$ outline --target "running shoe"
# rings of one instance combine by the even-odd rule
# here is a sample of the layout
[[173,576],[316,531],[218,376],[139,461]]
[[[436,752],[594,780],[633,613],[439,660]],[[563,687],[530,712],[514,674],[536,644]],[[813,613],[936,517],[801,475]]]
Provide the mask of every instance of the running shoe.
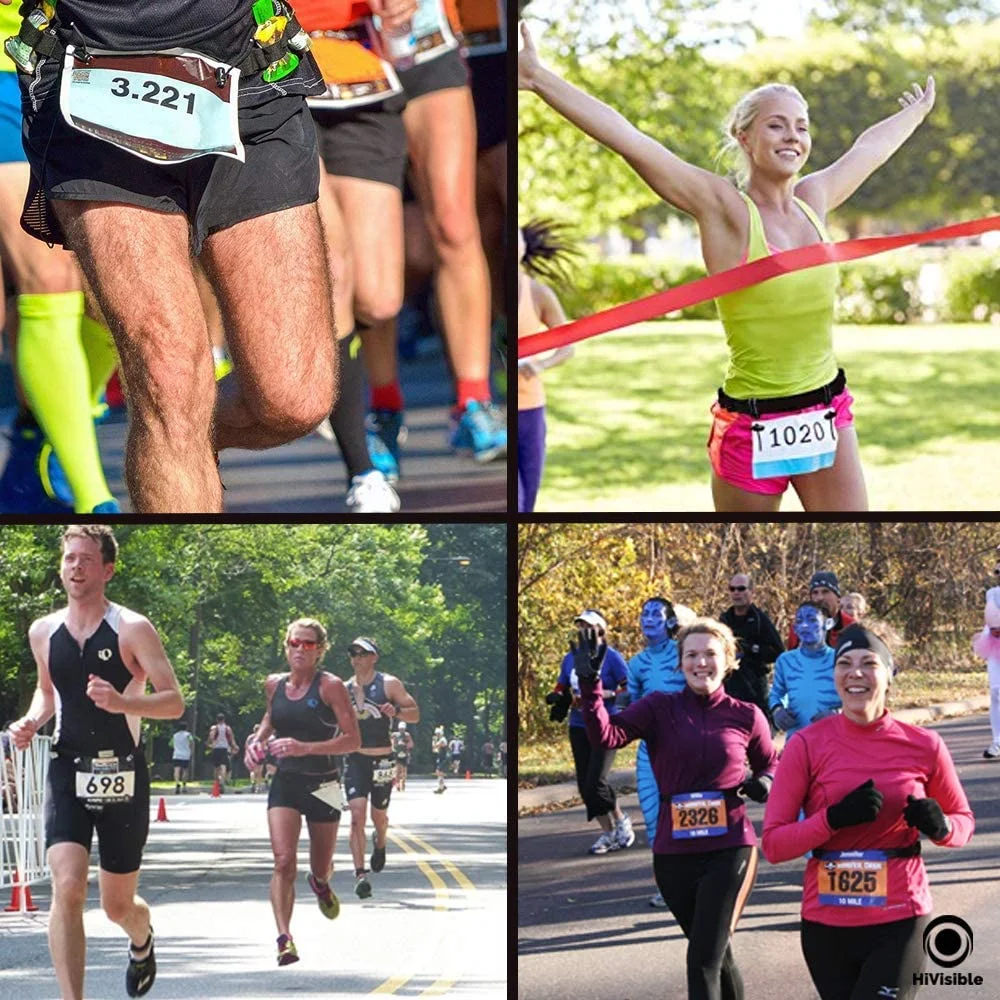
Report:
[[403,422],[403,412],[384,409],[374,409],[368,413],[366,420],[367,445],[372,465],[383,474],[390,483],[397,482],[400,476],[400,445],[406,442],[408,434],[407,428]]
[[371,513],[397,513],[401,507],[398,495],[381,472],[376,469],[372,469],[351,479],[351,485],[345,500],[345,505],[350,513],[366,514]]
[[1000,741],[994,741],[983,753],[983,757],[987,759],[995,759],[1000,758]]
[[386,852],[385,847],[377,847],[377,834],[373,831],[373,851],[370,860],[371,871],[376,873],[380,872],[384,869],[386,858]]
[[340,904],[338,898],[328,883],[321,883],[311,872],[308,877],[308,884],[316,896],[320,910],[327,919],[335,919],[340,913]]
[[16,513],[65,514],[72,511],[72,497],[67,505],[46,492],[39,471],[39,460],[42,448],[46,444],[43,433],[33,421],[16,421],[9,432],[10,446],[7,462],[0,478],[0,513]]
[[368,899],[372,894],[372,888],[367,876],[368,872],[363,870],[356,873],[356,882],[355,891],[357,896],[362,899]]
[[469,454],[479,463],[485,463],[506,456],[507,446],[507,429],[497,408],[489,401],[478,402],[473,401],[468,403],[462,413],[452,416],[449,443],[453,451],[462,454]]
[[601,832],[601,834],[589,850],[589,853],[596,855],[603,855],[618,850],[620,845],[618,843],[614,831]]
[[300,960],[298,954],[295,944],[290,936],[282,934],[277,939],[278,950],[277,963],[280,966],[292,964]]
[[618,844],[619,848],[627,848],[633,845],[636,839],[629,814],[623,814],[622,821],[616,821],[614,834]]
[[[46,441],[41,447],[38,464],[41,483],[47,495],[70,507],[74,505],[73,493],[57,456],[51,444]],[[97,505],[91,512],[95,514],[121,514],[121,509],[114,498]]]
[[658,892],[652,896],[649,901],[649,905],[654,908],[666,908],[667,904],[661,893]]
[[131,945],[129,949],[129,963],[126,972],[126,991],[130,997],[141,997],[149,991],[155,981],[156,967],[152,928],[150,928],[150,934],[148,944],[148,953],[144,959],[140,960],[134,958]]

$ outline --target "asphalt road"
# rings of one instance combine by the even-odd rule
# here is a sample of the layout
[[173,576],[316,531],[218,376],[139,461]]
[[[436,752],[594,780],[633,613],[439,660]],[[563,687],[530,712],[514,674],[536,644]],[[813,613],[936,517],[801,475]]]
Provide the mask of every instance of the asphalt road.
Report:
[[[518,822],[518,997],[522,1000],[641,1000],[685,997],[685,939],[668,911],[652,909],[647,902],[655,890],[642,816],[634,794],[621,800],[634,822],[638,840],[631,849],[595,858],[586,852],[598,834],[597,823],[588,824],[582,807],[523,818]],[[928,971],[973,973],[984,977],[983,986],[924,986],[920,1000],[991,1000],[1000,994],[1000,909],[995,905],[1000,881],[1000,761],[986,761],[980,754],[989,741],[988,721],[981,714],[935,725],[947,742],[976,816],[976,833],[967,847],[955,850],[924,844],[936,915],[956,914],[971,926],[974,937],[973,955],[955,970],[942,970],[928,962]],[[817,1000],[799,948],[798,933],[803,860],[772,866],[762,858],[758,879],[734,938],[734,952],[746,985],[746,1000]],[[751,813],[759,836],[764,806],[751,804]]]
[[[149,1000],[269,1000],[290,994],[327,1000],[372,995],[441,996],[456,1000],[500,1000],[507,996],[507,782],[487,779],[453,780],[444,795],[433,795],[434,779],[410,779],[405,792],[392,795],[387,867],[373,878],[374,895],[364,903],[356,897],[345,822],[337,840],[333,886],[343,906],[333,923],[323,918],[307,885],[307,845],[300,842],[296,905],[291,927],[301,961],[281,969],[276,966],[275,928],[267,894],[273,859],[267,835],[265,795],[166,796],[168,823],[152,823],[139,888],[152,909],[159,972]],[[54,1000],[58,994],[46,944],[49,886],[32,889],[39,913],[25,916],[0,912],[0,1000]],[[88,943],[85,994],[88,1000],[116,1000],[124,996],[125,937],[100,911],[93,867],[85,921]]]
[[[402,477],[396,488],[402,503],[400,518],[410,513],[494,512],[507,510],[506,462],[500,460],[481,465],[467,457],[453,455],[447,445],[448,416],[451,403],[451,381],[440,349],[401,365],[401,374],[409,436],[402,448]],[[337,445],[313,434],[281,447],[264,451],[227,450],[221,455],[220,473],[226,488],[224,499],[226,513],[278,513],[297,514],[345,512],[346,472]],[[102,458],[110,488],[127,513],[129,509],[122,473],[127,424],[123,415],[116,415],[97,429]],[[0,426],[8,427],[15,414],[9,404],[0,414]],[[7,438],[0,434],[0,468],[7,460]],[[13,397],[9,386],[0,395],[8,405]],[[9,371],[0,380],[9,382]]]

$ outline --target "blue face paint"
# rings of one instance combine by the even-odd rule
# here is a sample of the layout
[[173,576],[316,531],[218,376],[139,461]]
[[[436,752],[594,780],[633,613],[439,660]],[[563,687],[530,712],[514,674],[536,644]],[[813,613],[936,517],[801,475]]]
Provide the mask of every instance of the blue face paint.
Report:
[[643,606],[640,617],[640,627],[648,643],[653,644],[663,641],[668,635],[667,610],[665,606],[658,602],[649,602]]
[[824,615],[820,610],[813,608],[801,608],[796,614],[794,622],[794,630],[800,641],[805,646],[818,646],[825,640],[825,626]]

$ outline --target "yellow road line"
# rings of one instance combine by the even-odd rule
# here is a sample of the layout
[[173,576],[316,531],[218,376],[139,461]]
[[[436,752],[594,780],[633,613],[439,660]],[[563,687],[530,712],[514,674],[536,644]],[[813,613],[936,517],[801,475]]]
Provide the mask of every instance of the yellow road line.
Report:
[[476,891],[476,887],[467,876],[448,859],[443,856],[438,850],[414,834],[402,828],[397,828],[414,843],[423,848],[426,853],[431,856],[432,860],[439,861],[452,876],[461,888],[471,892]]

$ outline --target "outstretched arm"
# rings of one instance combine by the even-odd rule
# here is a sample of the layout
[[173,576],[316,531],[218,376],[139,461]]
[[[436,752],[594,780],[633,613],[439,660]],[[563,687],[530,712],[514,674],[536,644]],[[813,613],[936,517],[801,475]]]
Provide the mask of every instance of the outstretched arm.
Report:
[[824,214],[843,203],[881,166],[897,151],[923,121],[933,107],[935,96],[934,77],[929,76],[924,90],[917,83],[899,99],[903,110],[874,125],[861,134],[850,149],[831,165],[803,179],[796,188],[796,193]]
[[619,113],[542,66],[529,31],[522,21],[523,48],[518,52],[518,89],[532,91],[570,122],[624,159],[657,194],[675,207],[699,219],[721,210],[727,198],[738,197],[729,182],[715,174],[690,164],[670,152],[654,139],[640,131]]

